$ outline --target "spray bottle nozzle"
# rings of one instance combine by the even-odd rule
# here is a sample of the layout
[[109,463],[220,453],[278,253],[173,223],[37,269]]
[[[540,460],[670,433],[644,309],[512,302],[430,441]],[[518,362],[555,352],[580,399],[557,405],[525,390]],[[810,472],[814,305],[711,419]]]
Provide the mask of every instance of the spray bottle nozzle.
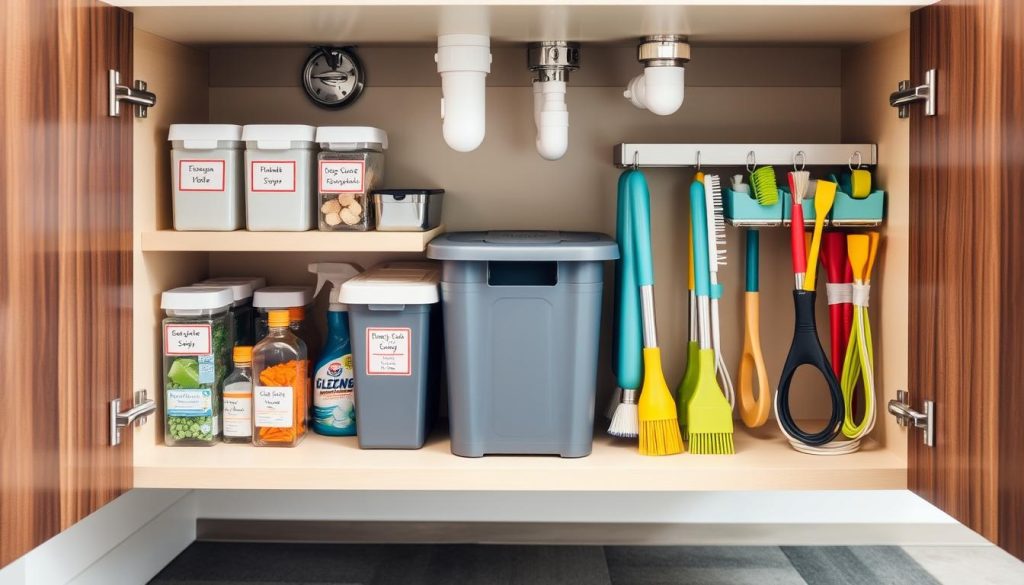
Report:
[[326,282],[330,281],[333,287],[331,303],[338,303],[336,298],[342,284],[349,279],[364,271],[360,265],[352,263],[310,263],[308,267],[309,272],[317,274],[318,280],[314,294],[314,298],[318,295]]

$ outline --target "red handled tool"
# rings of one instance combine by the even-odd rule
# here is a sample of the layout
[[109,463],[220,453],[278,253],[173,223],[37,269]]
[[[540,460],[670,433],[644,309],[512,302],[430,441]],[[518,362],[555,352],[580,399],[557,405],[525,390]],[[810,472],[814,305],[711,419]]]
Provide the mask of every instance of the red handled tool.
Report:
[[809,173],[805,171],[792,171],[787,174],[792,199],[791,212],[791,248],[793,268],[795,279],[795,286],[797,290],[803,289],[805,276],[807,269],[807,255],[804,236],[805,227],[802,203],[809,184]]
[[[829,299],[831,346],[831,364],[838,379],[842,377],[842,365],[845,359],[852,323],[852,294],[849,298]],[[847,253],[847,240],[845,234],[838,232],[828,232],[824,234],[821,249],[821,263],[825,270],[827,285],[852,283],[852,272]]]

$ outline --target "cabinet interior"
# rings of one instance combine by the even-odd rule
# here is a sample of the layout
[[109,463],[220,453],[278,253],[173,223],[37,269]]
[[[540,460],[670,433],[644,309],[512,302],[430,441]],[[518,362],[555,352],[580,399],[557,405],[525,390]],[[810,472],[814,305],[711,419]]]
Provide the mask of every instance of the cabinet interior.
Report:
[[[373,125],[388,131],[391,147],[386,153],[385,184],[390,187],[445,187],[444,229],[560,229],[614,233],[616,168],[612,164],[612,146],[620,142],[877,143],[880,162],[874,179],[888,194],[886,225],[871,298],[881,407],[907,383],[909,125],[888,106],[887,98],[898,80],[909,78],[909,20],[903,12],[903,25],[869,43],[780,46],[772,35],[724,45],[695,46],[687,73],[685,102],[678,114],[664,119],[632,108],[620,95],[627,79],[640,71],[632,46],[620,38],[598,38],[583,47],[583,68],[569,80],[570,150],[560,162],[546,162],[535,153],[531,87],[523,44],[497,44],[487,91],[487,138],[479,150],[462,155],[442,143],[439,112],[440,89],[431,46],[424,44],[367,44],[358,49],[370,76],[366,92],[352,107],[337,111],[319,109],[303,95],[298,76],[309,45],[186,45],[146,32],[136,20],[134,74],[158,93],[159,104],[134,125],[134,382],[161,400],[159,353],[160,291],[211,276],[259,274],[271,284],[311,283],[305,264],[322,260],[349,261],[370,266],[381,260],[422,257],[420,252],[343,252],[307,251],[298,247],[272,252],[145,249],[146,234],[171,229],[167,131],[169,123],[299,123],[315,125]],[[862,452],[836,458],[796,454],[782,439],[773,423],[750,432],[737,420],[737,456],[641,458],[632,444],[618,444],[605,437],[603,418],[595,427],[595,454],[579,461],[544,457],[501,457],[467,460],[450,455],[443,436],[419,452],[358,451],[355,442],[311,436],[294,451],[231,446],[186,449],[163,447],[160,417],[134,430],[135,486],[142,487],[397,489],[905,489],[908,434],[882,411],[872,439]],[[670,386],[681,378],[687,330],[687,192],[694,169],[645,170],[651,188],[658,328]],[[761,232],[761,340],[771,380],[777,380],[792,331],[791,273],[787,231],[770,227]],[[743,339],[743,230],[729,226],[722,327],[726,360],[735,375]],[[797,418],[812,420],[827,412],[818,380],[798,372],[793,399]],[[615,381],[609,368],[611,295],[606,293],[597,410],[602,411]],[[828,344],[826,306],[818,301],[823,344]],[[320,297],[316,313],[321,329],[326,299]],[[727,177],[743,168],[706,168]]]

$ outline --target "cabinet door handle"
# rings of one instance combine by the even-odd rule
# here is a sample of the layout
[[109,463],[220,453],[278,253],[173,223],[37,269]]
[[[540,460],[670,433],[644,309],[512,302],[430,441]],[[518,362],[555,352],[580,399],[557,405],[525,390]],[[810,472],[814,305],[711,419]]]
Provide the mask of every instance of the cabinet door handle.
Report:
[[117,397],[110,402],[110,446],[118,446],[121,441],[121,433],[123,428],[133,425],[140,425],[145,423],[151,413],[155,412],[157,408],[155,401],[147,398],[147,390],[140,390],[134,394],[134,406],[121,412],[121,400]]
[[936,85],[937,73],[935,69],[930,69],[926,72],[924,85],[912,86],[909,80],[899,81],[898,90],[890,95],[890,106],[898,108],[898,118],[907,118],[909,114],[909,105],[921,101],[925,101],[925,116],[936,116]]

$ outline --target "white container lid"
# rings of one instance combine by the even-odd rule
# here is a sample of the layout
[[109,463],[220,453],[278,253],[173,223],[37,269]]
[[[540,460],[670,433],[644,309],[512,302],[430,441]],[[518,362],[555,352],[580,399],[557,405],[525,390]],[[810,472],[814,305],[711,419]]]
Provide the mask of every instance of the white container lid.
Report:
[[386,132],[379,128],[363,126],[330,126],[326,127],[318,127],[316,131],[316,142],[320,143],[322,148],[334,151],[351,151],[369,144],[379,145],[385,151],[388,147],[388,138]]
[[271,286],[256,290],[253,296],[253,303],[254,307],[271,308],[280,308],[303,307],[310,304],[313,299],[313,288],[300,286]]
[[249,299],[253,296],[254,288],[251,280],[244,280],[225,278],[203,281],[194,285],[198,287],[208,287],[213,286],[227,288],[232,292],[234,304],[236,304]]
[[227,288],[211,286],[194,286],[190,287],[179,287],[163,292],[161,296],[161,308],[165,310],[186,311],[215,310],[230,307],[233,301],[233,295],[231,290]]
[[242,140],[249,142],[255,142],[258,149],[265,149],[278,150],[291,148],[293,142],[303,142],[312,144],[315,138],[316,128],[308,125],[272,125],[245,125],[242,130]]
[[252,292],[266,287],[266,279],[261,276],[225,276],[223,277],[216,277],[205,280],[200,283],[206,285],[227,285],[237,283],[247,283],[251,286]]
[[379,265],[346,281],[342,286],[339,297],[340,302],[349,305],[420,305],[437,303],[439,299],[438,287],[440,279],[440,271],[437,263],[421,262],[399,262]]
[[185,149],[213,149],[218,147],[218,143],[223,141],[238,142],[242,141],[242,126],[227,124],[172,124],[169,129],[168,141],[182,141]]

